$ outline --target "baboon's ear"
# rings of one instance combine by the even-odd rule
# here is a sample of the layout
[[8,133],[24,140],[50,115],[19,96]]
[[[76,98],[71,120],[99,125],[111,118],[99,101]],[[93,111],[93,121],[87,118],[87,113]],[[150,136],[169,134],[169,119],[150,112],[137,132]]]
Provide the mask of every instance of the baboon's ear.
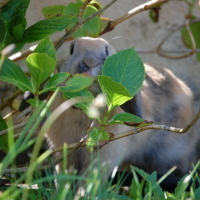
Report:
[[134,98],[128,101],[124,104],[120,106],[124,111],[125,112],[136,115],[137,116],[141,118],[142,118],[141,107],[141,94],[139,91],[134,97]]

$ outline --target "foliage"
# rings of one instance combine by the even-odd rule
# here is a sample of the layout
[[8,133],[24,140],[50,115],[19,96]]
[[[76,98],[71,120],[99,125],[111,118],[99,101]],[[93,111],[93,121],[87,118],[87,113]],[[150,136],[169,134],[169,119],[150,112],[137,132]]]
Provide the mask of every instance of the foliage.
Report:
[[[11,0],[5,6],[1,8],[0,17],[0,51],[10,44],[16,44],[15,52],[19,50],[27,43],[40,41],[33,53],[29,55],[26,61],[29,72],[29,76],[26,75],[18,65],[4,56],[0,56],[0,80],[14,85],[24,92],[29,91],[34,94],[34,99],[29,99],[28,101],[34,109],[27,123],[20,134],[20,135],[14,142],[13,135],[13,126],[9,119],[5,121],[0,114],[0,131],[10,128],[9,134],[0,136],[0,149],[8,154],[0,165],[0,175],[2,176],[5,172],[7,167],[14,164],[16,156],[35,143],[38,138],[34,137],[34,133],[42,123],[46,115],[51,115],[49,108],[58,91],[62,92],[65,100],[75,98],[78,102],[75,106],[87,114],[89,118],[97,120],[100,124],[100,128],[89,129],[86,144],[88,150],[92,151],[106,144],[110,139],[111,135],[105,131],[105,127],[117,124],[128,125],[137,128],[153,124],[129,113],[121,113],[114,116],[110,119],[110,112],[117,107],[132,99],[142,86],[144,80],[145,74],[144,66],[142,61],[133,48],[128,49],[117,53],[109,57],[103,65],[102,72],[96,79],[86,74],[78,74],[72,75],[67,72],[55,73],[56,67],[56,52],[53,44],[49,38],[50,35],[58,31],[69,30],[79,21],[87,18],[102,8],[98,1],[94,0],[89,3],[82,14],[80,11],[83,5],[84,1],[77,0],[75,3],[70,3],[66,6],[57,5],[44,8],[42,11],[46,19],[40,21],[27,28],[25,16],[30,0]],[[95,166],[90,166],[87,178],[83,176],[79,176],[65,171],[63,174],[55,175],[45,169],[47,174],[45,179],[37,168],[51,153],[49,150],[38,157],[30,167],[28,172],[20,174],[19,178],[9,180],[12,184],[11,187],[5,190],[1,196],[0,199],[20,199],[27,192],[26,188],[16,189],[18,184],[25,181],[26,183],[37,184],[39,187],[36,191],[30,190],[29,199],[50,199],[53,195],[57,199],[73,199],[75,191],[74,186],[76,182],[81,180],[87,182],[85,199],[130,199],[128,198],[138,199],[142,198],[147,199],[182,199],[190,196],[185,191],[188,186],[192,176],[182,178],[173,195],[163,192],[157,181],[157,175],[155,172],[150,175],[136,168],[132,167],[133,178],[130,194],[126,195],[118,195],[121,182],[116,186],[111,186],[111,183],[105,186],[101,186],[101,178],[100,170],[94,173],[91,169]],[[88,88],[95,82],[99,83],[107,103],[106,115],[102,119],[98,116],[90,115],[91,106],[95,99],[93,95]],[[100,35],[104,21],[99,15],[82,25],[82,26],[70,36],[73,38],[88,36],[96,37]],[[199,29],[199,23],[193,23],[191,27],[198,48],[199,46],[197,30]],[[43,102],[39,100],[38,96],[47,92],[56,92],[49,99]],[[191,47],[190,41],[187,34],[183,28],[182,36],[188,47]],[[198,198],[200,194],[200,188],[195,188],[191,194],[192,199]],[[32,171],[36,172],[34,180],[30,182],[26,181]],[[54,195],[55,188],[52,182],[54,179],[58,180],[59,188]],[[146,182],[139,183],[135,171],[143,177]],[[151,17],[156,14],[151,12]],[[44,183],[48,185],[44,187]]]

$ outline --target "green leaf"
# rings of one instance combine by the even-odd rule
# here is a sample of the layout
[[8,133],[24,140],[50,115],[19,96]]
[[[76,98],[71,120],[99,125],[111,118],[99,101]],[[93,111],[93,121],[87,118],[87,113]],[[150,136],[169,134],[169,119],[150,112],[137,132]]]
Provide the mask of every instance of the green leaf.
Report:
[[13,0],[11,1],[10,1],[5,5],[1,8],[0,17],[5,23],[7,28],[8,28],[8,32],[10,33],[12,27],[17,26],[15,25],[21,24],[25,29],[26,24],[25,21],[25,17],[26,11],[29,5],[30,1],[31,0],[16,0],[18,1]]
[[76,22],[78,20],[72,17],[61,16],[59,17],[42,20],[31,26],[27,29],[25,31],[21,41],[19,41],[23,43],[26,42],[31,43],[42,39],[49,35],[53,34],[54,32],[61,31],[65,29],[72,23]]
[[115,115],[114,115],[110,121],[109,120],[109,124],[113,124],[117,123],[117,124],[121,123],[119,124],[124,124],[124,122],[133,122],[140,123],[144,121],[144,120],[132,114],[128,113],[119,113]]
[[98,78],[98,80],[102,90],[106,97],[107,102],[109,109],[110,110],[111,110],[123,104],[127,101],[131,99],[132,99],[132,97],[128,90],[122,85],[116,82],[110,77],[102,75],[99,75]]
[[145,74],[144,66],[142,61],[135,51],[134,48],[129,48],[131,49],[124,50],[113,55],[109,57],[108,58],[105,62],[103,66],[102,73],[104,75],[112,77],[113,80],[123,85],[129,92],[133,97],[140,89],[144,80]]
[[155,9],[150,9],[149,12],[149,16],[151,20],[155,23],[157,23],[159,20],[159,14],[160,10],[157,8],[153,8]]
[[41,83],[45,81],[51,74],[55,70],[56,64],[56,63],[53,58],[52,58],[45,53],[34,53],[28,56],[30,57],[27,58],[27,62],[28,68],[30,73],[33,86],[34,90],[34,93],[38,91]]
[[76,107],[82,109],[87,115],[88,107],[89,106],[91,102],[94,98],[93,94],[89,91],[90,90],[85,89],[83,90],[82,90],[78,92],[72,92],[74,93],[67,92],[63,92],[64,99],[66,100],[70,98],[79,97],[80,101],[82,101],[83,100],[83,96],[84,97],[84,101],[80,103],[75,104]]
[[61,72],[63,73],[58,73],[54,75],[49,79],[45,85],[43,90],[39,92],[41,93],[39,94],[49,91],[55,91],[60,83],[64,82],[70,75],[70,73],[66,72]]
[[50,40],[48,36],[47,38],[43,39],[36,48],[35,47],[34,53],[45,53],[51,57],[56,61],[56,53],[55,48],[53,44]]
[[[73,38],[76,38],[84,36],[96,37],[99,36],[100,31],[101,27],[101,21],[99,16],[98,16],[94,18],[88,21],[88,22],[81,26],[82,27],[73,34],[72,35]],[[75,3],[69,3],[67,7],[63,10],[63,15],[77,17],[78,14],[83,2],[79,1]],[[90,2],[93,4],[89,4],[86,8],[82,17],[82,19],[88,18],[90,16],[98,11],[99,10],[95,7],[101,8],[94,2]],[[70,28],[75,25],[75,23],[71,25]]]
[[42,9],[42,12],[44,16],[46,19],[49,18],[57,17],[62,15],[63,11],[64,10],[66,6],[62,5],[55,5],[53,6],[49,6]]
[[0,36],[0,43],[2,43],[3,48],[8,45],[12,43],[13,41],[13,37],[8,33],[7,28],[3,20],[0,18],[0,29],[1,27]]
[[[196,48],[200,48],[200,22],[198,22],[188,25],[190,26],[191,32],[194,38],[196,44]],[[188,33],[186,29],[186,27],[183,27],[181,31],[182,37],[183,40],[186,46],[186,47],[191,48],[192,48],[192,45],[191,40]],[[200,62],[200,52],[196,52],[196,56],[198,61]]]
[[96,0],[92,0],[89,5],[92,5],[93,6],[98,10],[102,9],[102,5]]
[[72,2],[67,5],[64,9],[63,11],[63,15],[65,15],[70,16],[70,15],[74,17],[77,17],[78,14],[80,9],[83,4],[83,2],[81,1],[79,1],[75,3]]
[[33,99],[29,99],[25,102],[27,102],[32,106],[35,108],[37,108],[39,106],[45,106],[45,102],[44,101],[40,101]]
[[15,40],[19,40],[22,36],[24,32],[24,29],[21,24],[17,24],[19,25],[13,27],[12,32],[12,34]]
[[109,134],[107,132],[103,132],[98,129],[99,128],[94,128],[90,133],[90,135],[87,140],[86,143],[86,147],[89,151],[93,151],[94,147],[98,145],[100,141],[101,142],[105,142],[109,141]]
[[[1,136],[0,137],[0,150],[2,150],[6,152],[8,152],[9,148],[8,150],[8,135],[6,134]],[[2,117],[0,113],[0,131],[2,131],[8,128],[6,123],[4,119]]]
[[137,128],[139,128],[151,125],[152,123],[153,125],[153,122],[145,120],[142,119],[132,114],[128,113],[119,113],[115,115],[114,115],[110,121],[109,121],[107,125],[118,124],[126,125],[129,126]]
[[198,187],[194,192],[194,196],[195,198],[193,199],[200,199],[200,187]]
[[[12,0],[13,1],[10,1],[5,5],[1,8],[0,17],[0,19],[4,22],[6,30],[5,38],[4,39],[4,43],[6,46],[14,42],[15,42],[15,40],[19,39],[19,36],[16,35],[16,32],[20,33],[21,34],[23,28],[24,31],[26,25],[26,21],[25,17],[26,11],[28,7],[30,0],[20,0],[16,1]],[[19,24],[22,28],[21,30],[19,30],[19,28],[17,28],[18,30],[17,31],[15,30],[13,32],[13,27],[14,27],[18,26]],[[15,34],[16,39],[12,37],[12,34]]]
[[[101,21],[99,16],[97,16],[90,20],[86,23],[78,30],[71,36],[74,38],[76,38],[86,36],[95,37],[99,36],[101,28]],[[96,8],[90,5],[88,5],[85,10],[85,11],[83,15],[83,19],[87,18],[98,11]]]
[[122,121],[133,122],[137,122],[138,123],[143,121],[143,119],[141,119],[141,118],[129,113],[119,113],[115,115],[114,115],[111,120],[112,122],[112,120],[115,121],[119,121],[117,120]]
[[33,91],[30,80],[27,77],[20,67],[17,65],[12,61],[8,59],[6,59],[3,63],[0,73],[0,79],[4,81],[15,85],[21,89],[23,91]]
[[82,74],[77,74],[75,75],[67,81],[64,87],[61,87],[60,91],[65,92],[77,92],[82,90],[90,86],[93,82],[95,78],[91,76],[86,76]]

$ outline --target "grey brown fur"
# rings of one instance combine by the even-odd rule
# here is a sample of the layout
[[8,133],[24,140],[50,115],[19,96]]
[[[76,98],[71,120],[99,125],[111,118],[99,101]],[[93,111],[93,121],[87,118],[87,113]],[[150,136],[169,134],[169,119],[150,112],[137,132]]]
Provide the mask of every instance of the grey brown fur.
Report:
[[[106,145],[99,151],[101,159],[101,163],[107,163],[109,167],[108,173],[103,175],[106,179],[116,165],[120,164],[120,169],[123,170],[125,166],[130,164],[143,169],[148,172],[156,171],[159,173],[164,173],[176,164],[178,172],[182,174],[188,172],[191,168],[191,163],[196,161],[195,149],[198,138],[198,128],[196,124],[188,133],[180,134],[156,130],[151,130],[147,131],[111,142]],[[138,94],[134,103],[133,110],[139,110],[144,119],[154,121],[155,123],[178,127],[183,127],[187,125],[194,115],[192,105],[192,93],[185,83],[175,76],[170,70],[162,68],[156,68],[146,65],[146,77],[141,92],[141,100]],[[88,37],[77,39],[73,42],[73,46],[71,50],[72,55],[65,61],[61,67],[61,71],[67,71],[73,74],[78,73],[87,72],[94,76],[100,74],[102,65],[107,57],[115,53],[115,51],[104,39],[92,39]],[[47,137],[52,147],[56,148],[62,146],[65,141],[67,144],[78,142],[86,135],[86,130],[91,124],[91,120],[80,110],[69,108],[56,121],[51,127],[47,133]],[[81,174],[87,168],[90,163],[90,154],[85,147],[81,147],[68,157],[68,167],[73,166]],[[106,128],[106,131],[116,134],[132,129],[122,125],[114,125]],[[53,104],[52,111],[64,101],[60,93]],[[98,85],[95,85],[90,88],[95,95],[100,92]],[[125,112],[121,108],[117,108],[113,111],[112,115],[121,112]],[[58,173],[62,168],[62,163],[57,166]]]

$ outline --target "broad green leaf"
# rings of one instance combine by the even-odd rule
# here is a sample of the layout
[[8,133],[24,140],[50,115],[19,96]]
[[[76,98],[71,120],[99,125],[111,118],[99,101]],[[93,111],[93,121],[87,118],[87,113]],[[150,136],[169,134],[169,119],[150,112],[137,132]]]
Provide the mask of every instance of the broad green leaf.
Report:
[[40,90],[40,94],[48,91],[55,91],[60,83],[64,82],[70,75],[68,72],[61,72],[63,73],[58,73],[54,75],[49,79],[45,85],[43,90],[41,92]]
[[61,31],[65,29],[72,23],[76,22],[78,20],[72,17],[61,16],[59,17],[42,20],[31,26],[27,29],[26,29],[20,42],[27,42],[29,43],[37,41],[42,39],[49,35],[53,34],[54,32]]
[[0,79],[4,81],[15,85],[21,89],[23,91],[33,91],[33,89],[31,85],[31,82],[27,77],[20,67],[17,65],[12,61],[8,59],[6,59],[3,63],[2,67],[0,71]]
[[44,16],[46,19],[49,18],[57,17],[62,15],[63,11],[66,6],[62,5],[56,5],[52,6],[49,6],[42,9],[42,12]]
[[102,90],[106,97],[107,102],[109,109],[110,110],[111,110],[123,104],[127,101],[131,99],[132,99],[132,97],[128,90],[122,85],[117,82],[116,82],[110,77],[102,75],[99,75],[98,78],[98,80]]
[[86,76],[81,74],[77,74],[75,75],[67,81],[64,87],[61,87],[60,91],[65,92],[77,92],[82,90],[90,86],[93,82],[95,78],[91,76]]
[[[8,152],[9,148],[8,150],[8,135],[6,134],[1,136],[0,137],[0,150],[2,150],[6,152]],[[6,129],[7,129],[7,125],[3,118],[2,117],[0,113],[0,131],[2,131]]]
[[86,148],[90,151],[92,151],[96,145],[97,146],[100,142],[105,142],[109,141],[109,134],[107,132],[103,132],[98,129],[99,128],[94,128],[90,133],[90,135],[87,140],[86,143]]
[[36,48],[35,47],[34,53],[45,53],[51,57],[56,61],[56,53],[55,48],[53,44],[50,40],[48,36],[47,38],[43,39]]
[[113,80],[123,85],[129,92],[133,97],[140,89],[144,80],[145,74],[144,66],[142,61],[135,51],[134,48],[129,48],[131,49],[124,50],[113,55],[108,58],[103,65],[102,74],[107,76],[112,77]]
[[34,53],[30,55],[29,56],[27,59],[27,65],[30,73],[33,86],[34,90],[34,93],[38,91],[41,83],[45,81],[51,74],[55,70],[56,64],[56,63],[53,58],[52,58],[45,53]]
[[64,99],[66,100],[70,98],[79,97],[81,102],[83,99],[84,96],[84,101],[80,103],[75,104],[76,107],[81,109],[85,112],[87,113],[88,109],[88,105],[89,106],[91,102],[94,98],[92,93],[86,89],[82,90],[78,92],[72,92],[74,93],[67,92],[63,92]]
[[[199,50],[200,46],[200,22],[195,22],[197,23],[190,24],[190,26],[191,32],[194,38],[196,44],[196,48],[198,48]],[[182,37],[183,40],[186,46],[186,47],[191,48],[192,48],[192,45],[191,40],[187,31],[185,27],[183,27],[181,31]],[[198,61],[200,62],[200,52],[196,52],[196,56]]]

